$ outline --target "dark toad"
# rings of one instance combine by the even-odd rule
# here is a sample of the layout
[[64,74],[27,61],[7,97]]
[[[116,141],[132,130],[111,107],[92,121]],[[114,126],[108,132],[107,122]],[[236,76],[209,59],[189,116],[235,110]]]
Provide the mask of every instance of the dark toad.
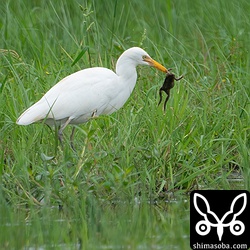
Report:
[[164,103],[164,112],[166,108],[166,104],[170,96],[170,91],[174,86],[174,81],[178,81],[182,79],[183,77],[183,75],[177,78],[176,79],[175,74],[171,73],[171,69],[169,69],[166,75],[166,77],[164,81],[163,85],[160,89],[159,91],[160,99],[160,100],[158,104],[159,106],[162,100],[162,91],[164,91],[167,95],[167,97]]

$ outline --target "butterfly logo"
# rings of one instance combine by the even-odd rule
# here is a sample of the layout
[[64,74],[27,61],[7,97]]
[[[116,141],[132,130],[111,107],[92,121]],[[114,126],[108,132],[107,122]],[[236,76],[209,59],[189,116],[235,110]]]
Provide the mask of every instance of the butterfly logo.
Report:
[[[198,193],[195,193],[193,198],[194,206],[196,210],[204,219],[199,221],[196,225],[195,229],[198,234],[202,236],[208,235],[212,227],[217,228],[217,234],[220,242],[224,232],[224,227],[229,227],[231,233],[236,236],[243,234],[245,230],[245,226],[242,221],[236,219],[243,212],[246,207],[247,203],[247,197],[246,193],[240,194],[234,198],[230,206],[230,210],[225,213],[220,220],[214,212],[210,210],[210,206],[206,198],[202,195]],[[243,205],[239,210],[240,199],[243,199]],[[200,205],[203,203],[203,206],[198,207],[198,200]],[[205,212],[204,209],[204,203],[205,205]],[[225,222],[226,220],[231,222]],[[237,207],[235,206],[237,203]]]

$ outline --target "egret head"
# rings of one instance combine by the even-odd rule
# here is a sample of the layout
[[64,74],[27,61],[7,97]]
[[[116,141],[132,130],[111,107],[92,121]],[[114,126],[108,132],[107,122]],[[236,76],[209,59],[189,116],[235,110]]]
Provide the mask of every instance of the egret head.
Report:
[[127,53],[125,54],[129,57],[128,58],[132,59],[135,63],[139,65],[143,65],[152,66],[166,73],[168,70],[163,66],[159,63],[152,59],[147,52],[142,49],[138,47],[132,47],[124,52],[124,54]]
[[151,58],[147,52],[142,49],[138,47],[133,47],[129,49],[123,52],[123,53],[119,58],[116,65],[116,73],[119,75],[131,75],[134,71],[136,75],[136,66],[139,65],[143,65],[152,66],[165,73],[169,72],[168,71],[165,67]]

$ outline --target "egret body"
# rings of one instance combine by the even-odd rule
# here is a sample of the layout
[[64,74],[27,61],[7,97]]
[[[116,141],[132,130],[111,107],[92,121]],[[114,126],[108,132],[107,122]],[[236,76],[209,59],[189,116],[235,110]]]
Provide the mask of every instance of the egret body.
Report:
[[[43,121],[47,124],[60,126],[59,132],[59,138],[62,142],[62,135],[63,131],[68,124],[78,124],[87,122],[91,117],[106,114],[110,114],[120,109],[125,103],[131,94],[135,86],[137,78],[136,65],[143,65],[152,66],[166,73],[168,72],[166,68],[154,60],[142,48],[134,47],[125,51],[118,59],[115,72],[106,68],[100,67],[87,68],[74,73],[64,78],[55,85],[37,102],[25,111],[17,120],[17,124],[22,125],[28,125],[39,121]],[[73,139],[73,131],[71,137]]]

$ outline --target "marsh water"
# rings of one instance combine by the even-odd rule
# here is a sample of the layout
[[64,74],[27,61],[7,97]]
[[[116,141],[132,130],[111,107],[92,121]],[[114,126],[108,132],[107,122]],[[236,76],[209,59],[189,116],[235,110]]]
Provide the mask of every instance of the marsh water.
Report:
[[153,202],[143,201],[136,197],[133,201],[101,201],[94,198],[96,197],[85,197],[84,199],[74,200],[69,206],[49,206],[45,205],[39,208],[12,208],[4,203],[1,203],[0,212],[0,248],[5,249],[99,249],[189,249],[189,203],[187,199],[178,200],[174,199],[157,202]]

